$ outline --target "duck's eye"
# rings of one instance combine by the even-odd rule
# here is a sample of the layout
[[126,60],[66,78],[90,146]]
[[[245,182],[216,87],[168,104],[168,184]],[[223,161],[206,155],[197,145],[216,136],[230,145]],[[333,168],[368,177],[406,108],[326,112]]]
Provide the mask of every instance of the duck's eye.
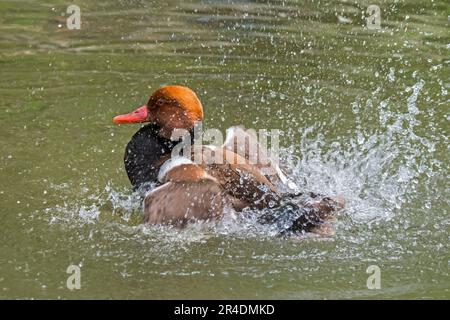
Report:
[[163,99],[158,99],[155,104],[159,107],[163,105],[164,103]]

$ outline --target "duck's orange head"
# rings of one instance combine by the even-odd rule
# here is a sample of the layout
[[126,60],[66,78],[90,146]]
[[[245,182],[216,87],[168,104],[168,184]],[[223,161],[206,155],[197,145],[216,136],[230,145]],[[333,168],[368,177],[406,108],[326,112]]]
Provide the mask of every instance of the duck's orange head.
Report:
[[129,123],[137,123],[150,122],[160,128],[159,135],[169,139],[174,129],[185,129],[189,131],[194,128],[195,122],[203,120],[203,108],[201,103],[194,91],[187,87],[173,85],[175,86],[164,86],[153,93],[146,104],[127,114],[119,115],[113,118],[113,122],[118,124]]

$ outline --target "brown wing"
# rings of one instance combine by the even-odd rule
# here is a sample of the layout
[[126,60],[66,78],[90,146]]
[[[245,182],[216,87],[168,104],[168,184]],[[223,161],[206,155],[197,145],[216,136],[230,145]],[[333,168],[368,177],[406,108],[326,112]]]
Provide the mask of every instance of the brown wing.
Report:
[[186,223],[201,220],[208,220],[217,218],[221,216],[223,211],[223,204],[222,189],[217,182],[207,179],[195,182],[168,182],[149,193],[144,200],[144,210],[145,222],[151,224],[169,224],[179,227],[183,227]]
[[250,164],[248,160],[237,154],[224,148],[218,147],[201,146],[192,150],[192,160],[201,165],[210,176],[214,177],[228,195],[240,201],[239,205],[234,207],[239,210],[246,206],[258,208],[263,208],[277,204],[279,199],[278,190],[265,176],[256,165]]
[[259,141],[255,131],[250,129],[246,129],[242,126],[233,126],[228,129],[225,141],[223,147],[237,154],[246,159],[250,163],[255,165],[266,177],[272,183],[277,185],[281,184],[290,189],[297,189],[294,183],[288,179],[279,167],[277,162],[274,157],[269,154],[266,146]]
[[[227,129],[227,133],[225,141],[223,147],[243,157],[248,160],[252,163],[256,165],[259,169],[270,169],[271,160],[264,146],[259,143],[258,139],[254,130],[248,130],[241,126],[234,126]],[[275,170],[272,170],[271,174],[276,174]]]

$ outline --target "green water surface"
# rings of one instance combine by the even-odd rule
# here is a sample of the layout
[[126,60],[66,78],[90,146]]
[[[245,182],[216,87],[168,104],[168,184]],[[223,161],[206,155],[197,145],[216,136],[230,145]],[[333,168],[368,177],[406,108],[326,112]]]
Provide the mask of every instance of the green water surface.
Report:
[[[1,0],[0,11],[0,299],[113,299],[258,298],[293,299],[450,298],[450,256],[449,175],[450,3],[444,0],[372,1],[237,1],[215,0],[196,1],[85,0],[63,1]],[[123,166],[123,149],[138,125],[116,126],[110,121],[115,114],[127,112],[145,102],[150,93],[164,84],[183,84],[195,89],[205,107],[205,127],[223,130],[236,123],[257,129],[281,129],[284,168],[303,189],[330,194],[341,194],[348,199],[348,208],[338,216],[335,235],[327,238],[277,238],[248,224],[229,221],[204,228],[196,226],[180,231],[142,226],[139,198],[131,191]],[[81,9],[81,30],[66,29],[67,5],[76,3]],[[370,30],[366,26],[366,8],[373,3],[381,8],[381,30]],[[69,290],[66,285],[68,265],[79,265],[81,272],[81,290]],[[381,290],[368,290],[366,268],[375,264],[381,269]]]

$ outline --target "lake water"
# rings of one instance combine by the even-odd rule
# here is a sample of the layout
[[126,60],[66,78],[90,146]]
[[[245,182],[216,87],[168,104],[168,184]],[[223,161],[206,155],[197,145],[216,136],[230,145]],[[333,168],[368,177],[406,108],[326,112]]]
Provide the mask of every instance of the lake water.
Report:
[[[297,299],[450,298],[450,254],[449,175],[450,3],[446,1],[164,1],[156,2],[133,0],[101,1],[73,0],[81,9],[81,30],[67,30],[67,1],[4,0],[0,4],[0,298],[50,299],[143,298],[251,298]],[[284,133],[280,140],[283,167],[303,189],[332,195],[341,194],[347,198],[348,208],[338,215],[334,236],[282,239],[240,217],[203,227],[193,226],[181,231],[141,225],[142,213],[138,196],[133,194],[123,167],[123,149],[138,125],[113,126],[111,118],[146,102],[148,95],[163,84],[184,84],[196,90],[205,108],[205,127],[223,130],[237,123],[256,129],[280,129]],[[381,29],[367,29],[364,14],[371,3],[381,8]],[[66,287],[67,267],[75,264],[81,269],[81,289],[71,291]],[[366,269],[373,264],[381,268],[381,289],[368,290]]]

